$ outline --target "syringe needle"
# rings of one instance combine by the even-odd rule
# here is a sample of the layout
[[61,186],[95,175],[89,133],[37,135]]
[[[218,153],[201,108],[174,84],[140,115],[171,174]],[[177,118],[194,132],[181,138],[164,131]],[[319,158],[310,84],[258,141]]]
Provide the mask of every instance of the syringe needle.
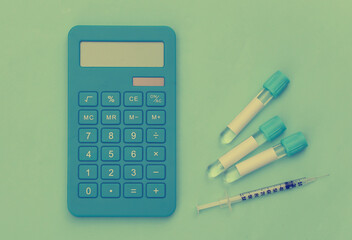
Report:
[[329,174],[326,174],[321,176],[309,178],[307,179],[307,183],[311,183],[317,180],[318,179],[329,176]]

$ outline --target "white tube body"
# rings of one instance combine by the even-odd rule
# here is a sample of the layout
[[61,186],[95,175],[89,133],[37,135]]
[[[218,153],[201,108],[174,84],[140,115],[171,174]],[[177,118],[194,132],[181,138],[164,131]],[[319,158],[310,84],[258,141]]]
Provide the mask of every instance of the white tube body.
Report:
[[232,122],[228,124],[228,128],[230,128],[235,134],[239,134],[244,127],[256,116],[256,114],[265,106],[256,96],[232,121]]
[[259,146],[255,139],[252,136],[247,139],[225,154],[218,159],[225,169],[229,168],[232,165],[240,160],[251,152],[253,151]]
[[248,174],[255,170],[264,166],[278,159],[278,157],[275,152],[273,148],[270,148],[236,165],[236,167],[240,175],[243,176]]

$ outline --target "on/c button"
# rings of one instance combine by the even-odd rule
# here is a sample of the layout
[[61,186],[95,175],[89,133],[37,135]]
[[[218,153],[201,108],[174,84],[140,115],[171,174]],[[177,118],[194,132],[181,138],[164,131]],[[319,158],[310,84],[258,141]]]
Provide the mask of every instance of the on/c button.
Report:
[[134,106],[138,107],[142,106],[143,102],[143,97],[141,92],[126,92],[124,95],[124,105],[127,106]]

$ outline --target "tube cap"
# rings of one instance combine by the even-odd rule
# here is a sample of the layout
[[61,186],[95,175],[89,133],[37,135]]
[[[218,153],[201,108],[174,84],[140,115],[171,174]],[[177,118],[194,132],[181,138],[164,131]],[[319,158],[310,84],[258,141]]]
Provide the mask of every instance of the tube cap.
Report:
[[268,141],[271,141],[280,135],[286,130],[286,126],[285,125],[282,121],[279,116],[275,116],[260,126],[259,129],[264,135]]
[[277,71],[268,79],[265,82],[263,86],[266,90],[267,90],[272,94],[274,98],[278,97],[281,93],[287,86],[290,81],[282,72],[278,71]]
[[298,132],[296,133],[291,135],[281,140],[281,143],[284,148],[286,153],[287,153],[287,156],[290,156],[295,154],[301,151],[308,146],[306,139],[302,132]]

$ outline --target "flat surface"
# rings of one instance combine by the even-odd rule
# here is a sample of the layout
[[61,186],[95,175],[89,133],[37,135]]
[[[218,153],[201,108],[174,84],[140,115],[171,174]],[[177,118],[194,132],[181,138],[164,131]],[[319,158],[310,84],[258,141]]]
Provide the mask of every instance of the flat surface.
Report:
[[[0,143],[0,185],[1,189],[0,208],[0,239],[7,239],[147,239],[260,239],[338,239],[351,239],[352,192],[347,188],[352,182],[350,176],[352,164],[350,153],[352,83],[351,60],[352,50],[351,1],[284,1],[280,0],[256,1],[161,1],[38,1],[9,1],[2,3],[0,11],[0,67],[0,102],[1,106]],[[67,33],[71,27],[80,24],[143,25],[169,25],[175,30],[177,37],[178,123],[178,200],[175,214],[169,218],[146,219],[142,218],[76,218],[70,215],[66,207],[67,125]],[[282,70],[292,81],[280,98],[272,102],[239,136],[237,143],[249,136],[263,122],[278,113],[288,127],[285,136],[300,130],[306,134],[309,144],[306,151],[294,157],[281,160],[227,187],[219,180],[211,182],[205,178],[205,167],[231,147],[218,144],[218,135],[228,123],[259,91],[263,82],[277,69]],[[304,188],[233,206],[232,213],[225,208],[210,210],[198,216],[195,212],[195,204],[217,200],[223,196],[226,189],[230,195],[299,177],[323,175],[327,173],[331,176]]]

